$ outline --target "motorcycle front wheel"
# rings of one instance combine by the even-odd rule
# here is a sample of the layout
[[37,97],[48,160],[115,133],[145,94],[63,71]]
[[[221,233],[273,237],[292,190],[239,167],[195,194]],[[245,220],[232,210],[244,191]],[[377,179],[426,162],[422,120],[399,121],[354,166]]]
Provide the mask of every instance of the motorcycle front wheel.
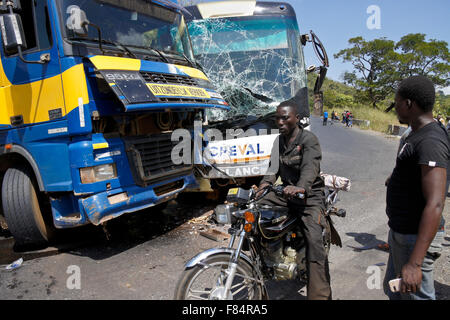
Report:
[[227,277],[227,271],[230,261],[230,254],[223,253],[211,256],[205,259],[194,267],[184,270],[177,284],[174,298],[177,300],[259,300],[263,299],[263,292],[262,285],[257,281],[257,277],[252,268],[244,259],[240,258],[238,262],[236,273],[233,280],[230,292],[226,293],[224,287]]

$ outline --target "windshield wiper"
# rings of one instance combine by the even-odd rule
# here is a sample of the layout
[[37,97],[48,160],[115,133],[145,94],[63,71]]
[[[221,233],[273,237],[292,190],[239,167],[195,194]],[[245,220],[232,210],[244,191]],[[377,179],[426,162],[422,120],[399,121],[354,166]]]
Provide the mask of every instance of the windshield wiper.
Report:
[[100,43],[99,44],[100,49],[104,55],[105,51],[101,45],[102,43],[106,44],[110,44],[114,45],[119,48],[123,50],[122,51],[126,52],[129,56],[134,58],[137,59],[137,56],[133,53],[124,45],[120,43],[115,41],[102,39],[100,40],[96,38],[90,38],[76,37],[72,37],[67,39],[74,41],[87,41]]
[[195,68],[197,67],[195,63],[188,58],[184,53],[172,50],[163,50],[164,53],[166,53],[174,55],[179,57],[183,57],[191,66],[191,67]]
[[160,57],[164,62],[169,63],[170,63],[166,56],[159,50],[151,47],[146,46],[132,45],[127,45],[134,48],[136,48],[143,49],[151,51],[155,53],[156,53],[156,55]]

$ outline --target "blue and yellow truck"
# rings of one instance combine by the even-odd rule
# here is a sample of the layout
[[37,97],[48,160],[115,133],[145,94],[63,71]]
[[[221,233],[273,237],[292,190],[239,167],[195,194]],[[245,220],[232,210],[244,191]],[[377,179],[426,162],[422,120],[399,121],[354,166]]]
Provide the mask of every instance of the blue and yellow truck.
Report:
[[97,225],[123,214],[143,209],[169,200],[185,189],[196,185],[192,163],[175,164],[171,158],[172,149],[178,143],[171,140],[172,132],[181,128],[193,131],[194,121],[204,121],[205,110],[209,108],[229,108],[194,60],[188,32],[183,17],[183,8],[168,0],[0,0],[1,59],[0,70],[0,152],[1,212],[17,244],[39,244],[49,242],[56,229],[71,228],[91,223]]

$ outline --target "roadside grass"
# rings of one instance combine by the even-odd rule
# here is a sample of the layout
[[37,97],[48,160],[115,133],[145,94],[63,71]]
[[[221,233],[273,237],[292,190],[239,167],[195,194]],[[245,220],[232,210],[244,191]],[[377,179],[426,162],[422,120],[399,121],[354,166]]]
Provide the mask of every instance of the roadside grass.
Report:
[[388,125],[394,125],[401,126],[394,111],[393,110],[386,114],[383,110],[375,109],[368,106],[363,106],[362,105],[349,108],[341,108],[327,109],[325,105],[323,109],[328,111],[330,115],[330,119],[332,110],[337,111],[340,120],[342,121],[342,114],[347,110],[353,113],[353,119],[362,120],[370,120],[370,126],[361,125],[360,128],[365,129],[372,130],[383,133],[388,133]]

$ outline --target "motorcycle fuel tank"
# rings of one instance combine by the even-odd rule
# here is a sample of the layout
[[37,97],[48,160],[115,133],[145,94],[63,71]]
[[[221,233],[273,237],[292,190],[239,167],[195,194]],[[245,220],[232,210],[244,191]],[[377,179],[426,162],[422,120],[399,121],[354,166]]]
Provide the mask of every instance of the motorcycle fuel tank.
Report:
[[261,206],[259,209],[260,213],[260,217],[258,222],[260,231],[265,238],[278,238],[282,236],[288,232],[295,223],[297,221],[297,217],[289,212],[289,209],[285,207],[275,206]]

